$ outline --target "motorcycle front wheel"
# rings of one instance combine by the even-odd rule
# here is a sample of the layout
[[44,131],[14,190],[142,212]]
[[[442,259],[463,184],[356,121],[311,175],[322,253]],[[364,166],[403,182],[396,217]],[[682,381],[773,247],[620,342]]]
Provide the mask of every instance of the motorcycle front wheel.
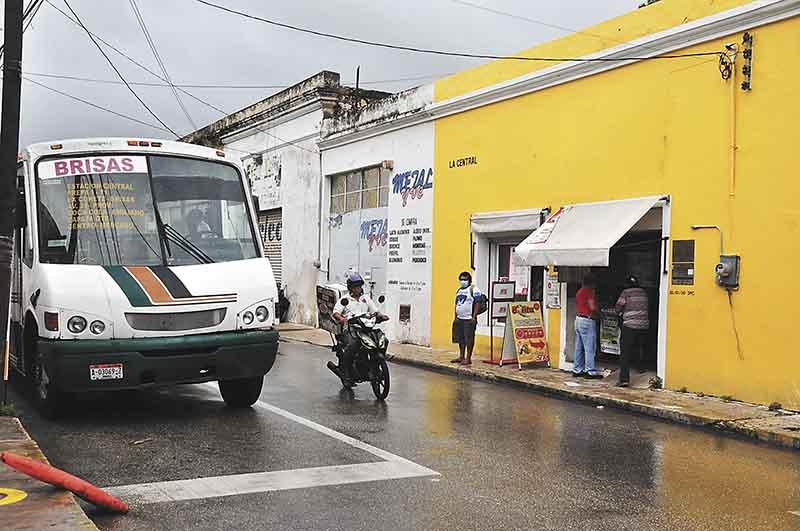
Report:
[[378,400],[385,400],[389,393],[390,385],[390,379],[388,366],[385,360],[379,360],[376,365],[371,383],[372,389],[375,395]]

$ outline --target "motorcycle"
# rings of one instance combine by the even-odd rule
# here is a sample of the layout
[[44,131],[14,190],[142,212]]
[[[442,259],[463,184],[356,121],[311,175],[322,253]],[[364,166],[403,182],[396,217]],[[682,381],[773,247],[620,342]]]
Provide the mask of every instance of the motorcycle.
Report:
[[[351,381],[346,380],[339,366],[330,361],[326,365],[342,382],[343,386],[351,388],[359,383],[370,382],[373,392],[378,400],[384,400],[388,395],[390,387],[390,378],[386,356],[388,345],[388,338],[377,326],[377,319],[375,315],[352,316],[348,321],[349,333],[360,343],[357,351],[353,357],[353,362],[350,371]],[[336,340],[336,336],[332,335],[333,341],[332,351],[336,353],[341,363],[343,349],[347,346]],[[342,303],[346,306],[348,301],[345,299]]]

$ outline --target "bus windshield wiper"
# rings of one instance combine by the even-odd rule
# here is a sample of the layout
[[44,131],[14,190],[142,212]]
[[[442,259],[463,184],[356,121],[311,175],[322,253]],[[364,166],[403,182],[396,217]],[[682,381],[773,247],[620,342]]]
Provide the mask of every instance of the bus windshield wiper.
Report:
[[167,223],[164,223],[163,226],[165,237],[169,239],[188,254],[194,258],[199,262],[208,264],[216,262],[211,257]]

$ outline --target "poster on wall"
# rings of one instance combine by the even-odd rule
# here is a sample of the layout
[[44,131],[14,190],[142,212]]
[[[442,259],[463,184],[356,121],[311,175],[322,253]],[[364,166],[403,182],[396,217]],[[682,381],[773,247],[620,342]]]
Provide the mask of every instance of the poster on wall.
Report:
[[509,318],[505,328],[505,334],[503,344],[503,360],[509,355],[515,355],[519,369],[532,364],[549,364],[549,357],[545,335],[544,323],[542,315],[542,306],[539,301],[515,303],[509,304]]
[[561,283],[559,282],[557,277],[548,277],[546,283],[546,307],[549,309],[561,309]]
[[619,324],[619,320],[618,313],[613,309],[604,309],[601,311],[600,332],[600,347],[602,353],[614,355],[620,355],[621,351],[620,343],[621,337],[621,330]]

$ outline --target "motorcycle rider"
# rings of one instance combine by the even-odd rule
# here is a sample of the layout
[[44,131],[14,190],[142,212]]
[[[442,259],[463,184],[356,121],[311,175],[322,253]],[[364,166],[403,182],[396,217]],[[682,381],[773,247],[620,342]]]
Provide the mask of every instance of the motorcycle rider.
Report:
[[[384,314],[380,313],[372,299],[364,293],[363,287],[365,282],[361,275],[356,272],[348,272],[346,282],[348,292],[335,306],[333,312],[333,319],[342,326],[342,331],[336,338],[343,347],[340,354],[339,367],[340,373],[345,384],[352,383],[353,377],[351,373],[352,363],[360,345],[358,338],[351,334],[347,326],[348,322],[351,317],[366,315],[375,315],[377,324],[390,319]],[[346,299],[346,305],[341,302]]]

